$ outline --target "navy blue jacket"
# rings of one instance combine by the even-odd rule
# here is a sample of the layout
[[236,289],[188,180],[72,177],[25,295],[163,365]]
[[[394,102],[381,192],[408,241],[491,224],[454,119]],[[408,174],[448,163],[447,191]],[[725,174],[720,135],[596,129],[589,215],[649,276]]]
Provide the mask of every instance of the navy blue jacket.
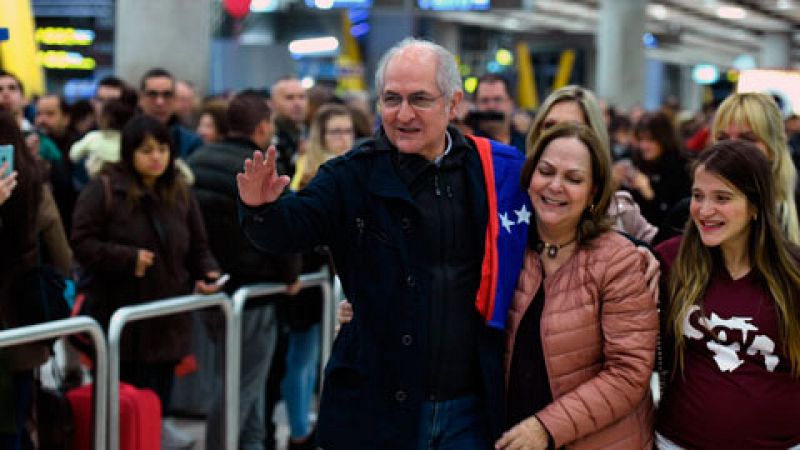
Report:
[[[422,233],[421,215],[408,190],[399,177],[392,160],[395,150],[382,135],[343,155],[326,163],[308,186],[301,191],[259,208],[239,207],[244,232],[258,247],[275,253],[306,251],[321,243],[329,246],[347,298],[353,304],[354,320],[341,328],[326,368],[318,425],[318,445],[324,449],[411,449],[417,447],[420,407],[428,393],[428,308],[431,286]],[[483,326],[479,334],[478,345],[486,418],[495,439],[501,433],[503,384],[502,359],[504,331]],[[467,188],[472,199],[474,221],[485,229],[488,219],[488,206],[480,159],[476,149],[465,158],[465,166],[470,175]]]

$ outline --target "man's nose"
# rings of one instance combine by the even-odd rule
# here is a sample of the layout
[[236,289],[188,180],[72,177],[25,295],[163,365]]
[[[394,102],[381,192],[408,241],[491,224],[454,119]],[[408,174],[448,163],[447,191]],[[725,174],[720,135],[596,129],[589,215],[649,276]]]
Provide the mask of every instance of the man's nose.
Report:
[[415,115],[415,113],[413,109],[407,100],[403,100],[398,108],[398,119],[405,121],[413,119]]

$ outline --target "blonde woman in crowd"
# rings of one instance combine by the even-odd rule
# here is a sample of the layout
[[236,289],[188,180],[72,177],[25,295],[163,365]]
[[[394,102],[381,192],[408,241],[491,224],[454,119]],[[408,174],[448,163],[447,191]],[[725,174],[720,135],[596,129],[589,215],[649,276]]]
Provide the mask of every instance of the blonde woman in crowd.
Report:
[[[596,135],[604,152],[610,152],[610,142],[602,112],[598,101],[593,93],[589,90],[577,85],[569,85],[553,92],[544,100],[535,117],[527,138],[527,147],[531,148],[544,131],[560,123],[571,122],[587,125]],[[615,191],[608,212],[613,221],[612,225],[615,230],[624,232],[641,241],[650,243],[659,230],[647,221],[641,214],[639,205],[634,201],[630,193],[626,191]]]
[[350,150],[353,145],[355,134],[351,111],[343,105],[330,103],[321,106],[317,111],[312,122],[306,153],[300,156],[297,163],[295,176],[293,178],[290,186],[292,190],[299,190],[309,183],[321,165],[331,158],[341,155]]
[[776,181],[776,192],[775,199],[778,206],[777,211],[782,230],[791,242],[800,243],[800,228],[796,206],[796,195],[797,173],[790,154],[782,117],[777,105],[771,96],[759,93],[737,93],[730,96],[722,103],[718,109],[712,125],[711,135],[714,142],[730,139],[740,139],[752,142],[757,148],[763,152],[769,161],[772,175]]
[[[316,389],[319,357],[320,327],[322,308],[322,292],[318,287],[301,290],[286,306],[289,327],[288,348],[286,355],[286,372],[281,385],[282,392],[286,405],[290,428],[289,450],[301,450],[313,448],[314,434],[308,419],[313,395]],[[310,135],[306,151],[298,160],[291,188],[295,190],[302,190],[316,174],[320,166],[331,158],[344,154],[353,146],[355,135],[352,117],[349,109],[343,105],[328,103],[321,106],[315,113],[311,124]],[[327,249],[321,248],[302,254],[302,272],[317,272],[323,266],[328,265],[329,258]]]

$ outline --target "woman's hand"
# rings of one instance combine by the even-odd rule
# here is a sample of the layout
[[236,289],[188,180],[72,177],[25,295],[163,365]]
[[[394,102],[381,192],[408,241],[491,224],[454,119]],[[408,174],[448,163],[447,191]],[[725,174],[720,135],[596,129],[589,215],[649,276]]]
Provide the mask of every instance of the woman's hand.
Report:
[[138,251],[136,264],[134,276],[138,278],[144,277],[146,271],[149,267],[153,265],[154,261],[154,253],[148,250],[144,249],[139,249]]
[[[10,197],[12,195],[13,191],[17,185],[17,172],[13,171],[8,175],[4,177],[0,178],[0,205],[4,204]],[[0,174],[4,173],[8,168],[8,163],[6,162],[0,166]]]
[[345,299],[338,304],[337,310],[337,323],[335,328],[336,334],[340,331],[342,326],[347,324],[351,322],[354,316],[352,305]]
[[287,284],[286,294],[290,296],[294,296],[298,294],[303,288],[303,287],[302,283],[300,279],[296,279],[293,283]]
[[285,175],[279,176],[276,167],[277,151],[273,145],[267,150],[266,159],[262,152],[255,151],[252,158],[246,159],[244,165],[244,173],[237,174],[236,180],[240,198],[245,205],[253,207],[259,206],[276,201],[290,181],[289,177]]
[[646,268],[644,274],[645,280],[648,286],[648,289],[656,303],[659,299],[660,264],[658,260],[649,249],[643,246],[638,246],[637,250],[641,255]]
[[499,440],[495,443],[495,449],[500,450],[534,450],[547,449],[548,446],[549,436],[547,431],[536,416],[532,416],[521,422],[503,434]]
[[637,191],[648,201],[652,200],[656,196],[653,190],[648,176],[641,172],[637,170],[635,170],[630,179],[629,184],[631,188]]
[[339,303],[337,310],[337,320],[341,326],[350,322],[351,322],[354,316],[352,304],[347,301],[348,300],[344,300]]

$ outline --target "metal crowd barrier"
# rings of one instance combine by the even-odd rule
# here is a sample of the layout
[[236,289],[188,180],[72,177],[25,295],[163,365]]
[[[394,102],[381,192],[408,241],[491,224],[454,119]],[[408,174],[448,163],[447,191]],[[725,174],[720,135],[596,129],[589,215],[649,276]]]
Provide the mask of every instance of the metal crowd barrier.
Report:
[[[119,450],[119,399],[120,343],[124,327],[130,322],[159,317],[217,306],[221,309],[225,317],[225,349],[238,348],[240,329],[239,315],[234,314],[230,298],[222,292],[211,295],[191,295],[156,301],[144,304],[119,308],[111,317],[108,334],[109,366],[108,393],[109,399],[109,450]],[[224,400],[223,405],[225,413],[224,440],[226,449],[232,450],[238,448],[239,371],[239,351],[225,351]]]
[[56,338],[82,332],[87,332],[95,345],[96,365],[96,372],[94,400],[94,449],[101,450],[106,448],[107,429],[106,412],[107,405],[109,373],[108,372],[108,351],[102,328],[93,318],[82,316],[0,331],[0,347],[4,347],[34,342],[46,339]]
[[[329,279],[329,272],[326,267],[318,272],[300,275],[299,279],[303,289],[310,287],[318,286],[322,289],[323,297],[323,315],[321,335],[320,364],[320,378],[322,377],[325,363],[330,355],[333,329],[331,323],[325,319],[335,311],[332,305],[331,296],[331,289]],[[241,319],[247,302],[252,298],[278,294],[286,292],[287,285],[275,283],[260,283],[241,287],[233,294],[233,305],[234,315],[237,319],[236,335],[235,339],[236,345],[226,347],[233,350],[229,353],[236,353],[235,360],[241,362]],[[237,381],[239,379],[241,366],[237,364],[235,368]],[[238,401],[237,403],[237,415],[238,413]]]

